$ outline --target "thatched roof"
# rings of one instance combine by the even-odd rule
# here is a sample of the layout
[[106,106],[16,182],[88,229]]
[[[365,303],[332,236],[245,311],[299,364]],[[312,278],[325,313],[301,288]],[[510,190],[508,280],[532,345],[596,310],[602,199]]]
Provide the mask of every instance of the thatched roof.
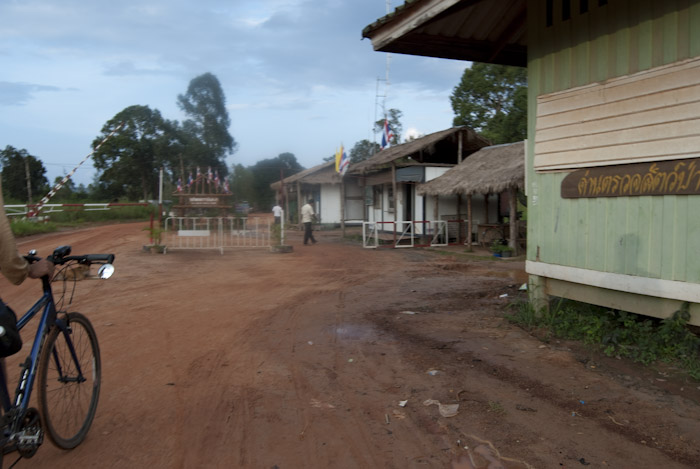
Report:
[[470,128],[465,126],[451,128],[418,138],[406,143],[393,146],[382,150],[368,159],[350,166],[348,172],[355,174],[359,174],[380,169],[387,164],[403,158],[411,158],[410,162],[401,165],[430,164],[457,164],[459,160],[457,152],[459,134],[462,133],[462,158],[491,143]]
[[441,196],[461,194],[477,194],[500,193],[512,188],[524,189],[525,164],[524,157],[524,142],[515,143],[492,146],[483,148],[469,156],[461,163],[440,176],[428,182],[417,186],[417,193],[421,195],[436,195]]
[[[283,179],[284,185],[294,184],[298,181],[304,184],[323,184],[325,183],[338,184],[342,181],[339,175],[335,170],[335,161],[329,161],[305,170]],[[278,181],[271,184],[270,187],[274,190],[279,190],[281,183],[282,182]]]

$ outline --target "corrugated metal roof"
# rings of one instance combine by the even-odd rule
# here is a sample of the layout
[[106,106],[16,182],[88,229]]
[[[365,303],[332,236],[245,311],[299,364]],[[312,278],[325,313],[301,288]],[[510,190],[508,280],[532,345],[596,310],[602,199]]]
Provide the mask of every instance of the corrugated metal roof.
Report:
[[407,0],[403,5],[364,28],[362,37],[371,39],[374,49],[379,51],[519,66],[527,66],[527,41],[526,28],[527,6],[526,0]]
[[[284,184],[292,184],[298,181],[307,184],[316,184],[327,183],[338,184],[342,181],[339,175],[335,170],[335,161],[329,161],[305,170],[283,179]],[[272,189],[277,190],[280,188],[280,180],[269,185]]]
[[459,160],[457,153],[457,137],[460,131],[463,135],[462,158],[485,146],[491,145],[489,141],[468,127],[462,126],[439,131],[411,141],[406,143],[386,148],[365,161],[350,166],[348,172],[356,174],[379,169],[391,162],[401,159],[411,157],[412,161],[408,164],[428,164],[432,163],[443,164],[457,164]]

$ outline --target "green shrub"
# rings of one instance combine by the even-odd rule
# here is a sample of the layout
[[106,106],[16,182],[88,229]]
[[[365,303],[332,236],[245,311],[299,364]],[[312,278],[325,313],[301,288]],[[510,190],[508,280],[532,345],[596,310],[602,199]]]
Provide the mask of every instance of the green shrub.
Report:
[[526,302],[515,306],[515,313],[506,316],[510,321],[520,325],[528,330],[540,330],[547,340],[551,336],[579,341],[599,347],[606,355],[625,357],[647,365],[660,361],[677,364],[694,379],[700,381],[700,338],[689,329],[687,323],[690,318],[688,303],[684,303],[681,308],[670,317],[662,320],[623,311],[614,311],[593,305],[565,300],[561,300],[547,311],[536,312],[531,304]]

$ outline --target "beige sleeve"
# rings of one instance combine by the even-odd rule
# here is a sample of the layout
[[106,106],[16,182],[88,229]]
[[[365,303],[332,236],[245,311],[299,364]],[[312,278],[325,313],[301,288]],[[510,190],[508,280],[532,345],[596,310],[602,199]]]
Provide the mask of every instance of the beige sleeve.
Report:
[[27,276],[28,272],[28,262],[18,253],[14,236],[11,230],[9,221],[4,210],[4,201],[2,197],[2,189],[0,185],[0,270],[6,278],[16,285],[22,283]]

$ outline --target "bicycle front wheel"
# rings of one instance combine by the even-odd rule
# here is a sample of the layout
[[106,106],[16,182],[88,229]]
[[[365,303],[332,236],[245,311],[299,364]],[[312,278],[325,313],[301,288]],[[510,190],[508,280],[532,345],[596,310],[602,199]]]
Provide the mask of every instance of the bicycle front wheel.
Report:
[[38,393],[39,409],[44,426],[51,441],[57,446],[64,449],[74,448],[83,441],[88,432],[96,412],[101,382],[101,368],[99,347],[96,334],[90,322],[84,315],[75,312],[66,314],[65,319],[68,325],[65,333],[57,326],[52,327],[47,336],[41,352],[38,373]]

